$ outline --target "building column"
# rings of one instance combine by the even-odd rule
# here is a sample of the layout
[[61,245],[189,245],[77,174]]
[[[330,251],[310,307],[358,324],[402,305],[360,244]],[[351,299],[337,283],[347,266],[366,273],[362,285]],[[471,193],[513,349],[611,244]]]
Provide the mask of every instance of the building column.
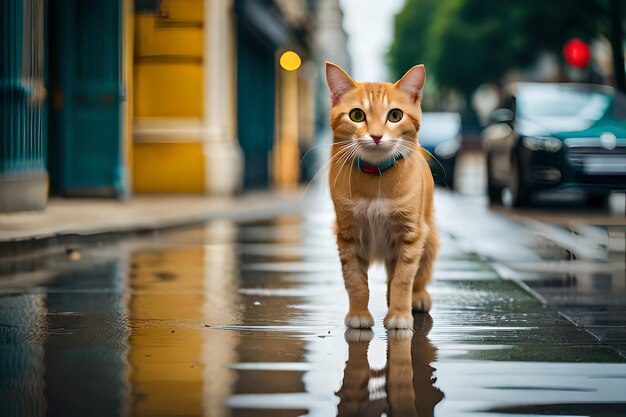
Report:
[[273,171],[273,179],[275,184],[282,188],[289,188],[297,186],[300,176],[299,124],[299,93],[298,89],[299,85],[298,71],[288,71],[281,68],[278,75],[279,79],[278,95],[279,99],[279,118],[278,133],[272,155]]
[[134,0],[123,0],[122,7],[123,7],[122,20],[123,34],[121,42],[123,46],[122,59],[122,63],[123,72],[122,79],[124,84],[125,98],[122,104],[122,128],[123,134],[122,157],[122,164],[124,175],[123,180],[127,195],[132,194],[133,150],[133,130],[134,108],[134,36]]
[[204,0],[204,81],[204,109],[203,120],[206,137],[203,145],[205,161],[205,193],[210,194],[231,194],[241,189],[243,176],[243,153],[238,144],[236,128],[236,110],[235,106],[236,88],[235,35],[232,12],[232,0]]
[[0,0],[0,23],[3,33],[0,37],[0,212],[43,210],[46,206],[48,190],[48,176],[45,166],[46,152],[45,139],[47,123],[45,102],[46,92],[44,84],[44,23],[45,5],[43,0]]

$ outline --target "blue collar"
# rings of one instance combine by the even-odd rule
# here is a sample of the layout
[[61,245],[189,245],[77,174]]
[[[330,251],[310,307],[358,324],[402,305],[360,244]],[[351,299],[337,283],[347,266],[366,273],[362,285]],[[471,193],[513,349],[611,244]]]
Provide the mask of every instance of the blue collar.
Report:
[[355,164],[358,169],[365,173],[370,174],[381,175],[383,171],[384,171],[392,167],[399,160],[403,159],[404,155],[400,155],[378,163],[371,163],[364,160],[359,157],[355,158]]

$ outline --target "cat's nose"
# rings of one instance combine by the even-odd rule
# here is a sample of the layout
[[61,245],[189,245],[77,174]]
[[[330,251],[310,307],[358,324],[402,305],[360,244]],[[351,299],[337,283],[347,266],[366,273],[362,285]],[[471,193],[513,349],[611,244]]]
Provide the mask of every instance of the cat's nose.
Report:
[[381,141],[382,137],[383,136],[370,135],[370,136],[375,143],[376,144],[377,144]]

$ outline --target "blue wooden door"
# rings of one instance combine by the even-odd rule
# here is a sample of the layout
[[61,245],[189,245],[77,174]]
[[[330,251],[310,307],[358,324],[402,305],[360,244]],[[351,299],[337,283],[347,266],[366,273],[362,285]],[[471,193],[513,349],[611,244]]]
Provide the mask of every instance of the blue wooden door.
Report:
[[52,93],[51,130],[49,160],[52,189],[58,194],[89,196],[120,196],[126,193],[123,159],[122,104],[124,97],[122,74],[122,0],[51,0],[50,5],[50,23],[51,41],[50,46]]
[[239,25],[237,36],[237,105],[239,141],[245,156],[244,179],[244,187],[249,188],[257,188],[268,187],[270,180],[270,164],[269,157],[274,141],[275,115],[275,76],[274,47],[257,34],[250,31],[243,25]]

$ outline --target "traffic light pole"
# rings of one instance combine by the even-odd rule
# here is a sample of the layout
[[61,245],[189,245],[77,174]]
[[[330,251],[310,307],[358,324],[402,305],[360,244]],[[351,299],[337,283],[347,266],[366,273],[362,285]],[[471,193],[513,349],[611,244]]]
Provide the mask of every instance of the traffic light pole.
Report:
[[615,87],[620,91],[626,93],[626,80],[624,60],[623,41],[624,32],[623,29],[623,21],[621,0],[611,0],[610,7],[610,14],[611,26],[609,39],[611,44],[613,59],[613,67],[615,79]]

